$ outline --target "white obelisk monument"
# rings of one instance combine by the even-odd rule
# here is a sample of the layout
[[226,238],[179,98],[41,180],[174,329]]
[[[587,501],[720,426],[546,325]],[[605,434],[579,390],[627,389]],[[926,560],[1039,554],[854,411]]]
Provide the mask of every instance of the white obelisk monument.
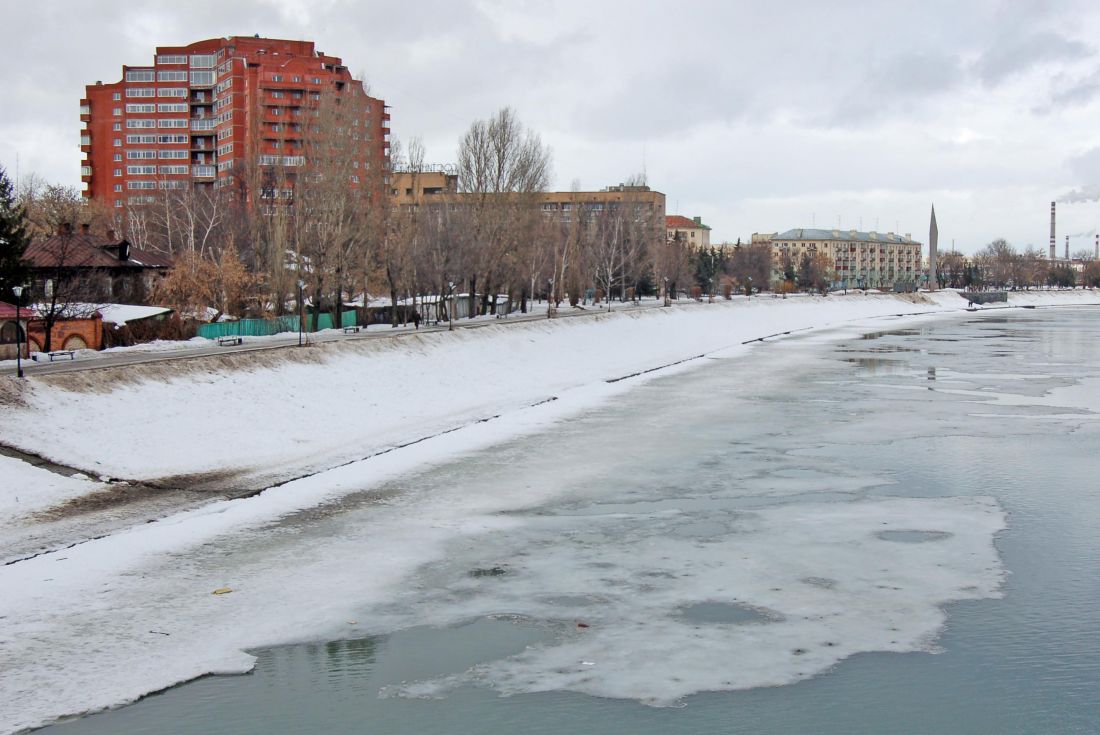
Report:
[[936,290],[938,286],[937,271],[938,229],[933,203],[931,213],[929,240],[929,258],[928,281],[927,286],[930,291]]

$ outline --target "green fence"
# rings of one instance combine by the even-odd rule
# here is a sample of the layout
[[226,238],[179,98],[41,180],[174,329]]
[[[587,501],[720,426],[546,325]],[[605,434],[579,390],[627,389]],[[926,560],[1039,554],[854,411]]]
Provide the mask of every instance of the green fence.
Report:
[[[208,339],[214,339],[226,336],[267,336],[287,332],[297,332],[299,328],[299,317],[295,315],[279,317],[274,319],[247,319],[199,325],[198,336]],[[357,322],[357,311],[352,310],[341,313],[341,327],[355,326]],[[318,314],[318,330],[331,329],[333,325],[332,315],[326,312]],[[307,331],[312,331],[312,314],[307,314],[304,325]]]

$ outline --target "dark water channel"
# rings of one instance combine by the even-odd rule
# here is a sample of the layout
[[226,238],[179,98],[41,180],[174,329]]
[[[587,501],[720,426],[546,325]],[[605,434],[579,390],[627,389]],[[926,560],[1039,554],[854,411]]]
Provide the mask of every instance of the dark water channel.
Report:
[[[123,708],[46,728],[57,735],[319,732],[334,733],[1083,733],[1100,731],[1100,442],[1100,310],[1079,308],[977,314],[828,341],[816,335],[759,346],[747,355],[645,383],[624,398],[555,429],[403,480],[425,489],[455,483],[507,488],[550,479],[564,490],[552,504],[517,509],[504,529],[455,543],[451,556],[417,575],[399,598],[363,606],[361,620],[388,620],[389,634],[260,650],[253,674],[200,679]],[[1002,512],[1005,530],[984,532],[981,525]]]

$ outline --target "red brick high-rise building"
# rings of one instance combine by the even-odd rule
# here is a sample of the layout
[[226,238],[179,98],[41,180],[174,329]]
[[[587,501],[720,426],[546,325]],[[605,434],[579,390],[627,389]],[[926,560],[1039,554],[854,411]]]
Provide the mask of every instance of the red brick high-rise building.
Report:
[[[158,190],[225,186],[258,169],[280,171],[280,176],[268,177],[292,188],[296,170],[305,164],[311,115],[316,115],[327,99],[358,104],[344,106],[357,112],[339,125],[354,125],[353,170],[363,170],[363,179],[386,168],[389,152],[389,115],[382,100],[367,96],[361,81],[354,79],[340,58],[315,51],[314,42],[247,37],[232,37],[200,41],[186,46],[157,47],[152,64],[124,67],[121,82],[89,85],[81,105],[81,149],[85,155],[81,171],[85,196],[117,208],[151,201]],[[360,183],[359,174],[349,176],[352,186]]]

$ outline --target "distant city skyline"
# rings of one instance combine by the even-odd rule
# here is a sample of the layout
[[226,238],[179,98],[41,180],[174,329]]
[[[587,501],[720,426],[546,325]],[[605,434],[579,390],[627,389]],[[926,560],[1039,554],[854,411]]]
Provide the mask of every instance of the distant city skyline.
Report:
[[237,34],[316,41],[317,49],[341,55],[351,70],[392,106],[392,136],[404,143],[421,136],[430,162],[453,163],[459,137],[472,121],[508,105],[554,149],[554,189],[599,189],[644,171],[651,186],[667,195],[668,213],[701,217],[712,229],[712,242],[747,240],[752,233],[812,227],[888,231],[926,240],[929,206],[935,201],[942,253],[953,246],[970,254],[997,237],[1046,251],[1050,201],[1058,201],[1058,245],[1070,234],[1070,251],[1091,250],[1100,216],[1100,53],[1100,12],[1085,2],[955,4],[935,2],[870,5],[790,2],[770,9],[697,2],[673,9],[663,2],[518,4],[494,0],[422,3],[403,7],[378,3],[279,1],[126,4],[105,0],[92,6],[48,1],[9,10],[2,79],[9,101],[0,111],[0,161],[12,176],[34,173],[51,182],[80,186],[79,103],[86,83],[118,81],[121,65],[146,59],[151,47]]

